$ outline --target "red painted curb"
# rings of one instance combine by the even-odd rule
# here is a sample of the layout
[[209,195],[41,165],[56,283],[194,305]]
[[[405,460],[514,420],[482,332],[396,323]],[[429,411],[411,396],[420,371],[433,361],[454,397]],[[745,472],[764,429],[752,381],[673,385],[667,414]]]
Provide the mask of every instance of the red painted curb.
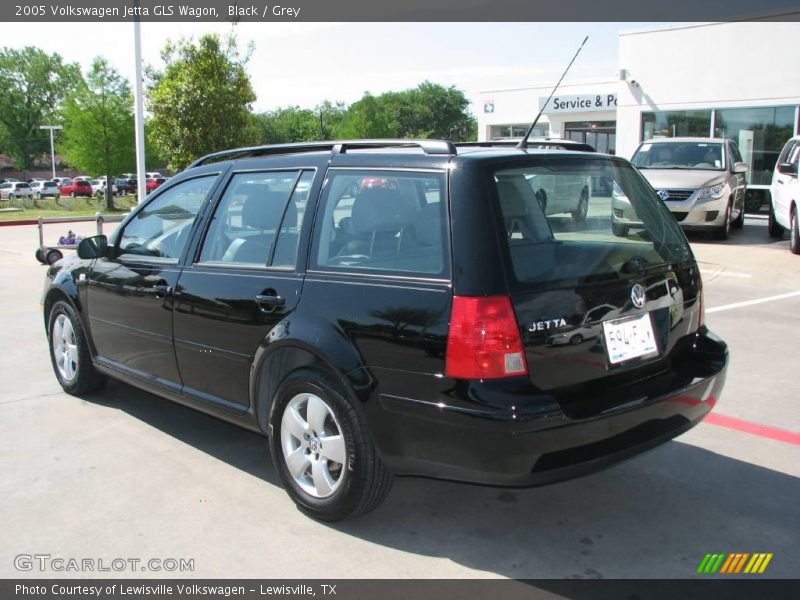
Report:
[[6,226],[29,225],[37,225],[39,221],[35,219],[33,220],[10,220],[6,221],[4,220],[0,220],[0,227]]
[[778,428],[763,425],[730,417],[716,413],[710,413],[705,417],[704,422],[742,432],[794,445],[800,445],[800,433],[796,433]]

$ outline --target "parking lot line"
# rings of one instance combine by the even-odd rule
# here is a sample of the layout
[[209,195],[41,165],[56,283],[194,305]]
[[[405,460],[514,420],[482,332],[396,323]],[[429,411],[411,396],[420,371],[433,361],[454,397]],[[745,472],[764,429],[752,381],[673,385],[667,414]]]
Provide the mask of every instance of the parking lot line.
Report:
[[800,445],[800,434],[782,429],[763,425],[715,413],[709,413],[703,421],[706,423],[738,431],[795,445]]
[[800,291],[795,291],[787,293],[766,297],[714,307],[706,309],[706,314],[708,314],[730,310],[734,309],[788,298],[800,296]]

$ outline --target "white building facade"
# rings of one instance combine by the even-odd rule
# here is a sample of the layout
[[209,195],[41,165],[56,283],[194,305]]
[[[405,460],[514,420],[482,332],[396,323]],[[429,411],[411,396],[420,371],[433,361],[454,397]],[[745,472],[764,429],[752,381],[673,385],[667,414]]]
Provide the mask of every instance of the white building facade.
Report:
[[[613,78],[563,84],[554,96],[558,106],[548,106],[535,134],[584,141],[603,151],[630,158],[641,141],[652,138],[682,136],[727,137],[736,141],[749,168],[749,188],[756,190],[768,187],[777,156],[787,139],[800,131],[800,72],[795,63],[800,32],[800,23],[757,21],[698,24],[623,32],[619,34],[618,71]],[[555,82],[527,88],[481,92],[476,108],[479,116],[479,140],[522,135],[549,94]]]

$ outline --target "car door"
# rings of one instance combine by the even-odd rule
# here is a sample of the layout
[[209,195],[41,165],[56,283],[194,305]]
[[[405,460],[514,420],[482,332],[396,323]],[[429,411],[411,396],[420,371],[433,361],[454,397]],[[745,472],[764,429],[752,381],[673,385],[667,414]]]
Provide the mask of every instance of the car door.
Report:
[[250,405],[249,387],[251,367],[256,350],[271,330],[292,312],[299,298],[304,276],[303,262],[297,260],[306,205],[311,192],[315,169],[284,168],[273,170],[232,172],[194,253],[194,260],[182,271],[175,294],[174,325],[175,348],[179,370],[184,384],[183,395],[230,410],[243,411]]
[[[790,209],[792,197],[792,193],[797,194],[798,181],[797,174],[798,155],[800,155],[800,140],[790,140],[783,149],[778,159],[773,176],[771,191],[774,214],[777,221],[782,227],[789,228]],[[783,166],[794,164],[794,172]]]
[[88,310],[90,326],[98,362],[126,374],[177,391],[181,384],[172,341],[172,313],[173,293],[180,271],[180,260],[195,227],[198,216],[219,177],[219,172],[206,172],[171,186],[151,198],[125,222],[110,242],[112,249],[108,257],[96,260],[88,275]]

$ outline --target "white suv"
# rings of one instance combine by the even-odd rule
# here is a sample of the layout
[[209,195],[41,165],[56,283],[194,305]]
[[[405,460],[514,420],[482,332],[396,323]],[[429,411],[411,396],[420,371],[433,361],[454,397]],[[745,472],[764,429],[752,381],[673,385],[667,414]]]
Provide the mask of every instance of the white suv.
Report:
[[800,157],[800,136],[795,136],[787,142],[782,151],[776,164],[771,185],[771,201],[769,215],[769,236],[780,239],[787,228],[790,233],[790,251],[795,254],[800,254],[800,233],[798,224],[800,205],[800,183],[798,179],[798,165]]

